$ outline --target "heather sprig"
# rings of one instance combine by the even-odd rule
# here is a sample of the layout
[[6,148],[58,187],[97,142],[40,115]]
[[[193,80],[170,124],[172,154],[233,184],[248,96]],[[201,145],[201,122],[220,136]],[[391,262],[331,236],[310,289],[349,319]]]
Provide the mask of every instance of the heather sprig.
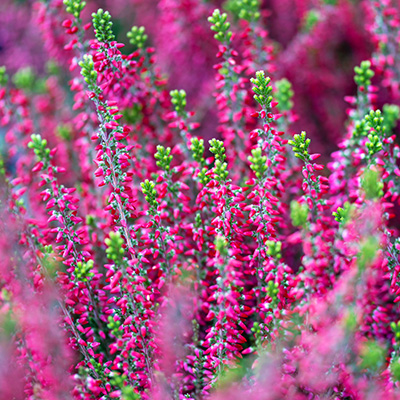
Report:
[[288,111],[292,109],[293,105],[293,100],[294,92],[292,88],[292,84],[285,78],[276,81],[275,86],[274,96],[277,102],[278,102],[277,107],[281,112]]
[[204,150],[205,152],[204,144],[204,140],[196,137],[191,138],[191,150],[193,155],[193,159],[197,162],[198,162],[201,167],[205,167]]
[[111,16],[109,12],[104,10],[100,8],[96,13],[92,13],[93,23],[93,27],[95,31],[95,35],[97,40],[101,43],[108,43],[116,39],[112,30],[112,26],[113,24],[111,20]]
[[76,279],[81,282],[86,282],[91,279],[90,278],[94,276],[94,274],[92,271],[94,265],[94,261],[90,258],[87,262],[83,261],[78,261],[76,266],[75,269],[74,274]]
[[98,75],[97,71],[94,70],[94,66],[93,57],[90,55],[84,55],[82,60],[78,63],[81,68],[81,74],[83,77],[88,86],[89,90],[93,91],[97,91],[98,89],[96,84]]
[[152,209],[154,210],[157,208],[158,204],[157,199],[156,201],[157,195],[157,193],[155,189],[155,184],[153,181],[145,180],[145,181],[141,183],[141,188],[146,200],[149,204]]
[[308,149],[311,142],[310,138],[306,138],[306,133],[303,131],[300,135],[298,134],[294,135],[293,140],[290,140],[289,143],[292,147],[292,149],[295,154],[295,156],[305,162],[309,162],[309,154]]
[[215,159],[221,162],[222,163],[226,160],[225,149],[224,145],[222,141],[215,139],[213,139],[209,141],[210,147],[210,152],[214,154],[215,155]]
[[371,68],[371,62],[367,60],[368,61],[362,61],[360,65],[361,66],[358,66],[354,67],[355,77],[354,75],[354,80],[357,85],[358,86],[360,91],[368,91],[368,88],[371,84],[371,80],[374,75],[374,73],[372,69]]
[[173,158],[171,154],[171,149],[170,147],[166,148],[162,145],[158,145],[157,147],[157,151],[154,156],[157,161],[156,162],[157,166],[161,169],[167,173],[169,173],[170,169],[171,162]]
[[227,20],[227,13],[221,13],[219,9],[215,9],[212,15],[207,20],[212,24],[211,29],[212,31],[216,32],[214,36],[216,40],[220,41],[221,43],[228,44],[231,42],[232,33],[229,29],[231,24]]
[[262,108],[266,111],[270,109],[273,98],[271,94],[273,89],[270,84],[271,80],[270,77],[265,77],[264,71],[256,71],[256,78],[251,78],[250,80],[253,85],[252,89],[254,93],[254,99],[260,104]]
[[71,14],[77,19],[79,19],[82,11],[86,5],[86,1],[80,0],[63,0],[63,2],[66,7],[66,11]]
[[42,167],[47,168],[50,162],[50,150],[47,146],[47,140],[42,138],[41,136],[37,134],[33,134],[32,136],[31,134],[31,140],[28,144],[28,148],[33,149],[34,152],[37,157],[39,163],[41,163]]
[[293,226],[298,227],[304,227],[308,219],[309,211],[309,210],[306,204],[297,202],[298,201],[292,201],[290,205],[290,213],[291,219]]
[[354,67],[354,80],[357,85],[357,91],[356,104],[357,108],[353,114],[356,120],[361,120],[371,107],[371,80],[375,74],[371,68],[371,62],[368,60],[361,62],[360,66]]
[[349,202],[347,202],[342,206],[344,207],[338,207],[336,211],[334,212],[333,213],[333,217],[334,215],[336,221],[340,223],[340,225],[344,225],[349,221],[351,217],[351,213],[353,209],[353,208]]
[[135,47],[135,48],[140,49],[144,48],[146,42],[149,36],[145,33],[145,29],[142,25],[141,27],[133,26],[129,32],[127,34],[128,40],[129,38],[129,43]]
[[260,0],[228,0],[224,6],[225,9],[230,12],[238,19],[242,19],[250,22],[259,20],[261,14],[260,11]]
[[185,114],[185,108],[187,104],[186,96],[186,92],[183,90],[174,90],[170,92],[171,100],[171,101],[174,106],[175,110],[179,116],[184,116]]
[[105,243],[107,246],[106,252],[107,256],[110,260],[113,260],[116,264],[120,264],[122,261],[123,257],[125,253],[123,246],[124,241],[119,231],[115,232],[110,232],[109,237],[105,239]]
[[248,157],[249,160],[251,164],[250,167],[254,172],[255,174],[257,179],[261,179],[264,177],[264,173],[268,170],[267,157],[266,155],[262,155],[262,150],[259,146],[251,151],[252,155]]
[[216,139],[209,140],[210,148],[210,152],[215,155],[215,161],[214,172],[219,182],[225,182],[228,176],[227,165],[226,161],[225,148],[223,142]]

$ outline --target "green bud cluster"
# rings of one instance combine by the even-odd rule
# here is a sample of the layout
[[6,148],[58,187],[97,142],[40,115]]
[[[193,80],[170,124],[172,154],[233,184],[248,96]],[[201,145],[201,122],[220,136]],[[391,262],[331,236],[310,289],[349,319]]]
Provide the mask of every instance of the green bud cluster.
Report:
[[391,322],[390,326],[394,334],[395,341],[400,344],[400,321],[396,322],[398,323],[392,322]]
[[240,19],[250,21],[248,22],[257,21],[260,17],[260,0],[229,0],[224,4],[224,8],[232,14],[236,20]]
[[366,146],[368,150],[369,155],[371,156],[379,152],[383,147],[382,143],[380,140],[379,136],[373,133],[372,133],[368,135],[369,142],[366,143]]
[[109,12],[104,10],[100,8],[97,12],[92,14],[93,22],[93,26],[95,30],[95,36],[98,41],[103,43],[107,43],[116,39],[112,31],[112,27],[111,16]]
[[338,207],[337,211],[332,213],[335,218],[335,220],[341,224],[346,224],[348,221],[351,215],[352,207],[350,203],[348,202],[346,202],[343,207]]
[[96,86],[97,76],[98,76],[97,71],[94,70],[94,63],[92,57],[92,56],[86,54],[82,57],[84,58],[79,62],[79,66],[81,67],[81,75],[82,75],[90,90],[94,90]]
[[216,251],[223,257],[227,256],[228,254],[228,249],[227,251],[228,243],[224,236],[218,235],[215,240],[214,242]]
[[171,92],[170,90],[171,101],[174,106],[175,110],[180,116],[184,115],[187,102],[186,97],[186,92],[183,90],[172,90]]
[[112,332],[115,337],[119,337],[122,336],[123,332],[119,329],[121,326],[122,325],[121,320],[117,320],[117,322],[111,314],[108,318],[109,324],[108,322],[107,326]]
[[196,228],[200,228],[203,224],[202,220],[201,215],[200,213],[196,213],[194,225]]
[[82,261],[77,262],[74,273],[75,275],[76,280],[82,282],[87,282],[90,278],[94,276],[94,273],[90,271],[92,271],[94,265],[94,261],[91,259],[86,262],[80,262]]
[[306,134],[303,130],[300,135],[298,134],[294,135],[294,140],[289,140],[289,144],[291,145],[296,157],[301,159],[305,162],[307,162],[309,158],[309,155],[308,150],[311,140],[307,138],[306,139]]
[[276,89],[274,95],[278,103],[278,109],[281,111],[288,111],[293,108],[293,103],[292,99],[294,95],[294,91],[292,90],[292,86],[290,82],[285,78],[277,81],[275,85]]
[[49,161],[50,155],[50,149],[47,148],[47,141],[46,139],[42,139],[40,135],[38,134],[32,134],[31,137],[31,142],[28,143],[28,148],[33,149],[39,161],[45,162]]
[[215,139],[209,140],[210,148],[210,152],[215,155],[215,165],[214,172],[216,175],[219,182],[225,181],[228,175],[227,167],[227,163],[225,161],[226,157],[225,152],[225,148],[222,141]]
[[237,4],[239,12],[238,14],[238,18],[241,19],[246,20],[250,22],[253,21],[257,21],[260,17],[260,0],[237,0]]
[[365,117],[365,120],[369,125],[377,133],[381,136],[384,134],[384,124],[383,126],[384,119],[381,111],[379,110],[373,111],[375,110],[371,110]]
[[122,246],[124,242],[124,240],[121,235],[121,233],[117,231],[118,232],[110,232],[109,237],[105,239],[105,243],[107,246],[106,252],[108,259],[115,261],[120,260],[125,252]]
[[148,202],[151,207],[156,208],[157,208],[158,204],[156,200],[157,193],[155,189],[155,183],[146,179],[145,181],[141,183],[141,185],[142,191],[145,196],[145,200]]
[[142,25],[141,27],[133,26],[129,32],[127,34],[128,39],[130,44],[139,49],[143,48],[149,36],[145,33],[145,29]]
[[291,214],[290,212],[290,214],[293,226],[300,227],[304,226],[307,221],[309,212],[308,207],[305,203],[301,204],[300,203],[296,201],[292,201],[290,205]]
[[358,87],[362,87],[365,88],[371,85],[371,79],[374,75],[374,74],[373,70],[369,67],[371,67],[371,62],[369,61],[362,61],[360,65],[361,66],[356,66],[354,69],[355,75],[354,80]]
[[202,166],[204,166],[205,162],[204,155],[204,140],[196,137],[191,138],[191,149],[193,157],[193,159],[197,162]]
[[259,147],[256,148],[251,150],[252,156],[249,156],[248,159],[251,163],[250,167],[254,172],[257,178],[259,179],[263,178],[264,174],[267,170],[268,169],[267,162],[267,156],[263,156],[262,153],[262,149]]
[[8,76],[6,72],[6,67],[4,66],[0,66],[0,87],[4,87],[8,82]]
[[250,330],[254,333],[255,339],[255,343],[257,348],[261,348],[263,345],[265,341],[265,336],[269,330],[267,326],[264,323],[254,322],[253,326]]
[[201,184],[205,185],[204,186],[208,184],[211,180],[210,176],[208,175],[207,174],[208,171],[206,167],[203,167],[201,171],[199,172],[198,177],[199,180]]
[[212,31],[216,32],[214,36],[216,39],[222,43],[229,43],[233,33],[229,31],[230,25],[227,21],[227,14],[225,13],[221,14],[220,9],[215,9],[212,15],[207,20],[212,24],[211,29]]
[[354,130],[352,134],[353,137],[356,138],[360,138],[365,137],[368,133],[370,128],[366,121],[363,118],[363,120],[355,122]]
[[47,255],[53,254],[54,253],[53,246],[51,245],[45,245],[43,249],[43,253]]
[[384,138],[385,134],[384,118],[380,110],[371,110],[364,118],[364,122],[366,125],[369,132],[368,137],[369,141],[365,144],[368,150],[369,157],[372,156],[378,152],[383,149],[382,139]]
[[267,292],[267,295],[272,298],[272,303],[276,303],[278,299],[277,300],[277,296],[279,292],[279,285],[277,282],[269,281],[266,288]]
[[227,167],[227,163],[223,162],[223,164],[220,160],[216,160],[215,165],[214,171],[218,178],[218,181],[221,182],[225,181],[227,178],[228,174]]
[[383,197],[383,187],[384,185],[380,178],[379,172],[370,168],[365,171],[363,176],[361,180],[361,186],[364,190],[367,198],[370,199],[377,199]]
[[86,1],[78,0],[63,0],[63,2],[66,7],[66,9],[67,13],[71,14],[77,19],[79,18],[82,11],[86,5]]
[[5,168],[4,161],[1,155],[0,156],[0,176],[5,176],[6,171]]
[[158,167],[167,172],[170,170],[170,165],[172,161],[173,157],[174,156],[170,155],[171,152],[171,148],[169,147],[166,148],[161,145],[157,145],[157,151],[154,156],[156,160],[158,160],[156,163]]
[[271,79],[269,77],[265,77],[264,71],[256,71],[256,78],[251,78],[250,80],[253,85],[252,89],[255,94],[254,98],[264,109],[268,109],[271,107],[271,103],[273,99],[271,95],[272,90],[272,86],[270,86]]
[[215,139],[211,139],[209,142],[210,146],[210,152],[214,154],[215,155],[215,159],[220,161],[223,162],[225,161],[226,157],[225,152],[225,148],[223,142],[219,140]]
[[278,241],[274,241],[268,240],[266,241],[267,251],[267,255],[276,259],[277,260],[281,259],[282,256],[281,251],[282,246],[282,242]]
[[12,80],[14,84],[18,89],[22,89],[27,91],[31,91],[34,89],[36,77],[31,67],[25,67],[21,68],[13,75]]

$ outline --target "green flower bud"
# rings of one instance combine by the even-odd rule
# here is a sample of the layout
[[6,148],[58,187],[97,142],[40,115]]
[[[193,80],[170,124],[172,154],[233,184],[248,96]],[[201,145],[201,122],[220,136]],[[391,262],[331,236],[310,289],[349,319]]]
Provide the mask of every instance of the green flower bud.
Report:
[[66,9],[67,13],[72,14],[76,19],[80,18],[80,15],[82,11],[86,5],[86,1],[78,0],[64,0],[63,2],[66,7]]
[[271,79],[269,77],[265,77],[264,71],[256,71],[256,78],[251,78],[250,80],[253,85],[252,89],[255,94],[254,98],[264,109],[268,109],[271,107],[271,103],[273,99],[271,95],[272,91],[272,86],[270,86]]
[[293,226],[299,227],[303,227],[306,223],[308,218],[308,214],[309,212],[308,207],[305,203],[301,204],[296,201],[292,201],[290,205],[291,213],[292,214],[290,214]]
[[147,40],[148,36],[145,32],[145,29],[142,25],[141,27],[133,26],[129,32],[127,34],[128,39],[129,37],[129,42],[136,48],[140,49],[143,48]]
[[220,9],[215,9],[212,15],[207,20],[212,24],[211,29],[212,31],[216,32],[214,36],[217,40],[223,43],[229,44],[233,33],[229,31],[230,24],[227,20],[227,14],[225,13],[221,14]]
[[97,40],[102,43],[107,43],[115,40],[115,37],[112,31],[112,27],[111,16],[108,11],[104,11],[101,7],[96,13],[92,13],[93,22],[93,26],[95,30],[95,35]]

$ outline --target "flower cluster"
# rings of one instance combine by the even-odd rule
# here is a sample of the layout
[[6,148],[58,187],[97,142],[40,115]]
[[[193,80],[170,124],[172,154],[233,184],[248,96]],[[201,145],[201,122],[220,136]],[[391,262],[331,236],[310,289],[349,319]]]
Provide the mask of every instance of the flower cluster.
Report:
[[[110,3],[110,11],[94,8],[95,1],[49,0],[36,4],[34,26],[43,39],[48,59],[43,71],[27,66],[16,70],[11,62],[0,68],[0,151],[0,392],[7,399],[198,400],[235,399],[336,399],[399,398],[400,392],[400,239],[397,221],[400,190],[400,149],[397,138],[400,41],[397,9],[387,0],[364,2],[365,29],[352,25],[348,36],[369,37],[375,45],[374,52],[352,62],[350,84],[342,75],[337,86],[349,85],[348,111],[338,118],[342,99],[319,91],[318,76],[335,83],[335,74],[326,76],[328,56],[308,70],[309,60],[339,40],[334,30],[350,19],[355,7],[352,1],[272,1],[269,9],[259,0],[227,0],[221,9],[214,9],[216,1],[186,0],[147,1],[146,7],[157,15],[157,23],[147,17],[138,0],[125,1],[127,8],[135,4],[140,25],[126,28],[126,38],[121,38],[125,20],[112,18],[119,2]],[[300,29],[285,48],[273,41],[275,25],[283,16],[298,19]],[[332,136],[347,117],[336,151],[318,146],[325,135]],[[311,120],[324,120],[319,138],[296,127]],[[181,63],[183,76],[167,77]],[[304,89],[310,90],[308,105],[305,100]],[[193,52],[193,65],[184,57]]]

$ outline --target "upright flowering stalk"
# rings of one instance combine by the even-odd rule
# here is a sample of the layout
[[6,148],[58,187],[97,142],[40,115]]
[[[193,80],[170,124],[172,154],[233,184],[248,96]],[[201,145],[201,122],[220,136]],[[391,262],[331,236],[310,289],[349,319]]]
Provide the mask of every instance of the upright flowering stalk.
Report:
[[215,32],[214,38],[220,42],[218,55],[216,56],[222,60],[213,67],[218,71],[216,78],[217,82],[217,87],[216,100],[218,108],[219,124],[219,130],[226,145],[227,149],[227,161],[229,165],[242,164],[241,169],[243,171],[245,160],[242,150],[244,138],[244,124],[246,91],[244,85],[246,81],[241,75],[244,67],[238,64],[235,58],[238,54],[232,47],[232,34],[226,13],[221,14],[220,10],[216,9],[208,20],[212,24],[211,30]]
[[326,292],[326,288],[333,284],[335,277],[332,261],[331,245],[334,237],[334,232],[332,229],[332,217],[326,215],[326,210],[329,209],[329,202],[323,198],[329,188],[327,178],[318,174],[324,167],[314,161],[319,158],[320,154],[310,154],[308,150],[311,141],[306,136],[306,132],[300,134],[296,134],[289,142],[293,149],[295,156],[301,160],[304,164],[302,168],[303,180],[302,188],[304,192],[304,196],[300,203],[292,202],[292,223],[296,226],[302,226],[305,228],[306,238],[304,238],[303,247],[305,255],[303,259],[303,263],[305,270],[305,287],[307,291],[312,290],[322,294]]
[[207,378],[208,383],[203,390],[207,391],[220,379],[224,369],[232,366],[240,355],[240,351],[243,349],[242,344],[247,341],[242,334],[246,328],[242,321],[243,319],[247,318],[247,314],[241,310],[241,306],[239,302],[242,283],[240,271],[240,262],[232,257],[233,253],[232,250],[228,250],[228,243],[224,237],[219,235],[215,241],[215,250],[216,252],[214,260],[210,260],[210,264],[215,270],[216,279],[214,284],[209,288],[213,293],[208,300],[209,302],[209,310],[206,320],[215,322],[211,328],[207,329],[207,334],[203,345],[207,348],[204,353],[206,358],[204,366],[206,369],[204,373]]
[[[99,120],[100,124],[99,129],[99,134],[92,137],[92,141],[100,138],[101,142],[97,149],[96,163],[98,167],[96,171],[96,175],[102,178],[100,186],[108,184],[113,188],[108,201],[110,203],[107,207],[110,211],[116,224],[120,226],[127,244],[128,250],[132,255],[135,253],[131,236],[128,229],[128,221],[134,214],[135,209],[129,185],[131,178],[131,174],[125,171],[129,166],[130,155],[127,151],[131,149],[124,140],[129,132],[129,128],[120,126],[117,122],[119,111],[114,102],[110,102],[104,99],[101,88],[97,84],[98,73],[94,68],[94,63],[91,56],[86,56],[81,63],[82,73],[90,91],[89,95],[96,105]],[[100,29],[99,37],[110,35],[105,27],[106,32],[103,34]],[[100,25],[98,28],[102,29]]]
[[275,311],[275,318],[280,314],[276,307],[282,308],[286,301],[287,294],[279,291],[286,290],[288,282],[287,277],[291,272],[290,268],[279,261],[281,257],[280,250],[282,243],[276,240],[279,236],[278,227],[284,228],[283,218],[284,208],[281,201],[284,192],[282,178],[286,161],[284,144],[287,142],[282,138],[283,132],[277,131],[275,122],[281,116],[271,111],[276,104],[272,97],[272,87],[270,83],[270,78],[265,76],[263,71],[257,71],[256,78],[252,78],[254,97],[261,107],[261,111],[253,114],[261,119],[263,123],[263,128],[254,130],[249,136],[257,139],[257,145],[251,150],[252,156],[249,156],[250,166],[256,176],[245,182],[250,186],[244,189],[247,198],[252,203],[244,209],[249,212],[248,224],[250,228],[249,232],[256,242],[250,263],[257,282],[250,293],[254,295],[261,320],[256,322],[255,330],[257,346],[261,347],[266,339],[271,340],[275,336],[271,322]]
[[274,73],[277,67],[274,65],[275,51],[275,47],[273,42],[268,38],[269,34],[265,28],[263,22],[264,13],[262,9],[260,0],[231,0],[226,2],[225,8],[232,13],[234,18],[238,20],[240,28],[238,34],[241,42],[238,44],[240,50],[238,52],[243,55],[243,59],[242,64],[244,72],[247,76],[252,76],[261,68],[265,70],[270,74]]
[[344,98],[355,108],[348,110],[350,119],[344,140],[339,143],[339,151],[332,153],[333,160],[329,165],[333,172],[330,178],[330,186],[338,193],[338,197],[333,200],[336,201],[337,206],[343,206],[344,200],[344,188],[353,195],[357,189],[358,184],[354,177],[355,173],[359,168],[364,156],[363,147],[362,143],[367,132],[365,124],[364,118],[371,108],[374,100],[374,88],[371,84],[371,80],[374,75],[370,61],[363,61],[360,65],[354,68],[355,73],[354,80],[357,85],[357,95]]

